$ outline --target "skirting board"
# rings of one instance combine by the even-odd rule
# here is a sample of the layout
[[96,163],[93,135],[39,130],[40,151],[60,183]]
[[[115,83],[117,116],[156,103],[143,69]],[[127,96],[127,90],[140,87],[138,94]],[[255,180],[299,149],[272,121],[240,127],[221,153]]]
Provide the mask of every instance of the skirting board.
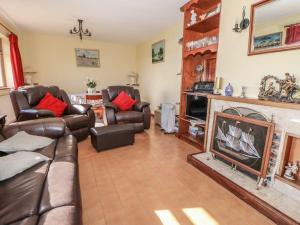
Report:
[[284,225],[299,225],[299,223],[283,213],[279,211],[267,203],[246,190],[233,182],[216,171],[203,163],[193,157],[194,154],[187,156],[187,162],[189,163],[207,175],[219,184],[231,192],[242,200],[267,217],[277,224]]

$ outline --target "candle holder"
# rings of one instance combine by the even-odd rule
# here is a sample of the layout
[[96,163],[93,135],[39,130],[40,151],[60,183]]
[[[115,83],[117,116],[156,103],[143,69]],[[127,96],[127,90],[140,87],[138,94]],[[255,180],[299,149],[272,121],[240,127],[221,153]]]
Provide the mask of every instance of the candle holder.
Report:
[[237,33],[241,33],[244,30],[248,28],[250,24],[250,20],[247,18],[246,17],[246,6],[244,6],[243,8],[242,19],[242,20],[239,25],[238,21],[237,23],[236,21],[235,26],[234,25],[233,31]]
[[221,90],[221,86],[222,78],[220,77],[216,77],[215,84],[215,88],[216,92],[213,94],[217,95],[221,95],[220,90]]

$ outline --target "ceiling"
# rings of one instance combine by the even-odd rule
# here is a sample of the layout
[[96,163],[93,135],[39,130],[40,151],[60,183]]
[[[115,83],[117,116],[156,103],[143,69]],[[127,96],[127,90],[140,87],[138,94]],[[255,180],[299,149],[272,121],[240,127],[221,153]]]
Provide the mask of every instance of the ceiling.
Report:
[[142,42],[178,22],[183,18],[179,8],[189,0],[0,0],[0,10],[11,20],[10,22],[15,24],[20,30],[50,34],[69,35],[69,30],[77,24],[77,19],[84,19],[84,28],[88,28],[92,33],[94,39],[112,42],[135,44]]

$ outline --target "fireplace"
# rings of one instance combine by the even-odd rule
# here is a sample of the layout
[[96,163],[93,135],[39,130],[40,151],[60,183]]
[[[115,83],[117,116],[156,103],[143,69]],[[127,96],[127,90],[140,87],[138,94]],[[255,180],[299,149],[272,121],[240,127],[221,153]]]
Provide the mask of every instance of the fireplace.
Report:
[[[207,140],[205,146],[205,152],[198,153],[188,156],[188,162],[212,178],[217,182],[260,211],[273,220],[278,224],[299,224],[300,220],[300,187],[298,182],[289,180],[284,177],[285,169],[286,164],[290,161],[300,161],[299,155],[300,151],[300,104],[281,103],[239,98],[212,95],[207,97],[209,98],[209,109],[207,119]],[[237,163],[241,157],[238,155],[231,160],[225,159],[224,155],[236,155],[231,152],[227,154],[227,149],[218,149],[219,146],[215,139],[218,134],[217,123],[225,136],[229,131],[229,125],[236,125],[248,134],[250,130],[244,127],[244,124],[236,124],[236,121],[227,120],[227,124],[222,127],[222,120],[216,120],[215,113],[224,113],[241,117],[254,119],[267,122],[271,122],[275,125],[273,137],[270,137],[271,146],[265,150],[257,144],[255,147],[260,157],[265,153],[270,152],[269,158],[267,157],[253,169],[257,171],[262,168],[266,168],[265,163],[268,163],[266,175],[263,186],[254,179],[258,176],[263,177],[257,174],[251,173],[243,168]],[[254,140],[257,140],[257,132],[250,132],[254,136]],[[218,141],[225,143],[225,138],[220,135],[219,139],[224,141]],[[238,137],[240,137],[239,130],[237,130]],[[248,166],[252,167],[252,163],[248,163]],[[216,155],[215,152],[223,154]],[[249,140],[253,140],[252,136]]]
[[294,179],[288,178],[285,175],[286,170],[289,163],[294,164],[296,164],[299,169],[300,155],[300,135],[297,135],[293,133],[286,132],[285,137],[280,165],[278,173],[276,177],[282,181],[296,188],[300,189],[300,174],[298,170],[298,172],[294,177]]
[[[274,124],[270,122],[249,118],[242,116],[225,113],[216,112],[214,122],[211,146],[210,151],[217,156],[220,157],[236,166],[241,168],[261,178],[266,178],[271,151],[272,137],[273,139]],[[253,111],[249,114],[253,116]]]

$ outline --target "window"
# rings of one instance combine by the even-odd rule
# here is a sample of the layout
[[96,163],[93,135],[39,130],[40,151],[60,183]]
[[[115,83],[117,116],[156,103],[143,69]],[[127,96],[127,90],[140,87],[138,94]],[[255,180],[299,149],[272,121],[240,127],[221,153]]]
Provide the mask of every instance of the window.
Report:
[[0,88],[2,87],[6,87],[6,83],[5,70],[4,59],[3,48],[2,44],[2,40],[0,37]]

